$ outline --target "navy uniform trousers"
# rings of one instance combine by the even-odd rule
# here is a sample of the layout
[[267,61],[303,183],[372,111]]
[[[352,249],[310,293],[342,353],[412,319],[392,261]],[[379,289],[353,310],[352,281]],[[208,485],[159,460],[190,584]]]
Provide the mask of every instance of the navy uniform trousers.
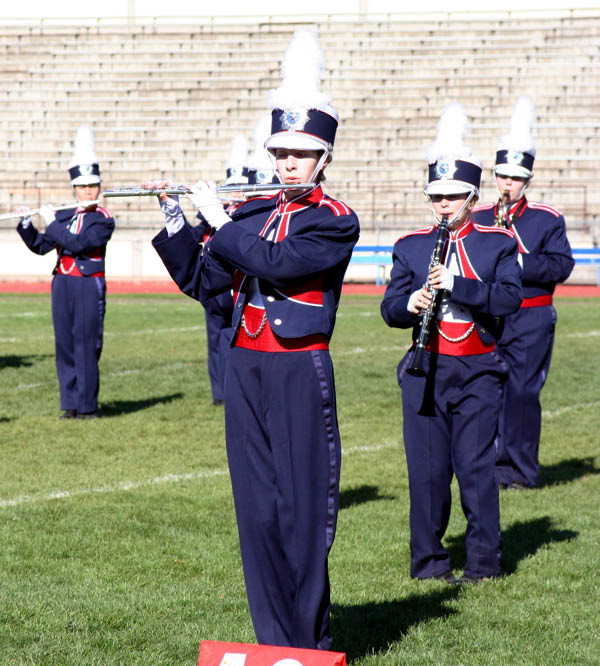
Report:
[[227,366],[225,392],[225,415],[227,448],[248,600],[257,640],[262,644],[329,649],[331,642],[329,622],[330,598],[327,557],[334,538],[338,505],[341,447],[337,421],[333,368],[328,351],[265,352],[232,347]]
[[414,353],[411,349],[398,366],[398,380],[402,391],[403,413],[403,433],[409,477],[411,545],[411,577],[426,578],[442,574],[451,568],[448,554],[441,541],[448,525],[451,506],[451,480],[454,472],[459,483],[462,508],[467,520],[466,539],[467,558],[463,574],[473,577],[495,576],[500,573],[501,540],[500,536],[498,492],[494,474],[495,446],[503,383],[506,376],[506,367],[495,352],[465,356],[452,356],[426,353],[427,363],[435,363],[434,379],[410,376],[406,371]]
[[496,476],[499,484],[518,482],[533,488],[537,483],[539,472],[538,458],[542,416],[540,395],[549,371],[555,333],[556,313],[553,305],[521,308],[517,313],[505,317],[504,331],[497,346],[511,370],[504,390],[503,409],[501,414],[496,467]]
[[68,276],[56,274],[52,282],[52,309],[55,338],[56,365],[60,389],[60,409],[65,410],[75,410],[80,413],[96,412],[98,405],[99,379],[98,364],[102,350],[106,287],[104,277],[84,277]]

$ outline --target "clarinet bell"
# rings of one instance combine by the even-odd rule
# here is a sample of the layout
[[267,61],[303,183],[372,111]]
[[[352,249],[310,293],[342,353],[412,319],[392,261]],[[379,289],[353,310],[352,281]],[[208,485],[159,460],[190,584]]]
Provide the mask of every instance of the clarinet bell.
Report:
[[423,346],[417,346],[414,353],[412,362],[407,369],[408,374],[412,376],[419,377],[425,377],[426,375],[424,360],[424,352],[425,350]]

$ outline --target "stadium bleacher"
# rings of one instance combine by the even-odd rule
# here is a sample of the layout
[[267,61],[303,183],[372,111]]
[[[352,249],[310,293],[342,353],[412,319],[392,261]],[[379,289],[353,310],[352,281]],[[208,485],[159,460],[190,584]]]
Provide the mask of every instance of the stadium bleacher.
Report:
[[[93,127],[106,189],[164,177],[187,184],[201,178],[222,181],[233,135],[242,131],[251,141],[254,124],[266,110],[266,92],[280,83],[279,64],[294,29],[306,25],[318,29],[327,61],[322,88],[331,95],[342,120],[336,143],[335,159],[327,174],[327,191],[347,201],[358,212],[363,228],[361,243],[390,245],[400,233],[431,219],[422,194],[426,171],[424,149],[435,137],[435,126],[445,103],[460,99],[471,117],[466,141],[484,161],[483,201],[496,198],[491,171],[497,140],[505,132],[516,97],[526,93],[535,100],[537,120],[534,130],[538,151],[530,196],[555,206],[564,213],[573,245],[596,246],[600,239],[600,195],[595,167],[600,147],[600,109],[597,103],[600,68],[600,11],[586,15],[512,17],[496,12],[492,22],[485,18],[461,19],[460,28],[451,20],[403,20],[399,15],[377,20],[264,19],[254,22],[156,22],[149,25],[110,24],[78,25],[0,25],[0,139],[6,147],[0,169],[0,212],[12,210],[18,205],[70,201],[66,170],[76,129],[81,123]],[[145,235],[162,224],[154,200],[112,200],[120,229]],[[1,222],[0,235],[9,232],[13,222]]]

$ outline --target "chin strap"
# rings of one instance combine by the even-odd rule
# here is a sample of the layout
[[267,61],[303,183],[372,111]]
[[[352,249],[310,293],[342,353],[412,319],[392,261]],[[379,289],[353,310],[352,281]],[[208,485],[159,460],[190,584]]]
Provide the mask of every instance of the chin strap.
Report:
[[[309,183],[314,183],[318,175],[325,164],[328,157],[332,155],[333,153],[332,149],[328,147],[324,147],[323,152],[316,165],[311,175],[306,182]],[[281,177],[277,169],[277,165],[275,155],[269,150],[267,150],[271,162],[273,166],[274,172],[276,176],[281,183]]]
[[[465,201],[453,218],[448,221],[448,228],[450,228],[462,214],[470,202],[476,194],[476,190],[471,190]],[[440,224],[442,218],[438,218],[430,198],[430,207],[434,217],[438,225]]]
[[308,181],[309,182],[314,183],[318,175],[323,167],[327,159],[331,153],[327,148],[322,154],[313,172]]

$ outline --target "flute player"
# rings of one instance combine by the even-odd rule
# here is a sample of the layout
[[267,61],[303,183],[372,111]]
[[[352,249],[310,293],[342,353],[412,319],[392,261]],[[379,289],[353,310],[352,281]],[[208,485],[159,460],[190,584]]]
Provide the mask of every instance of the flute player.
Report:
[[37,230],[28,216],[23,217],[17,227],[18,233],[32,252],[42,255],[57,250],[57,262],[53,271],[52,290],[52,313],[55,338],[55,353],[60,392],[61,419],[88,419],[97,417],[99,385],[99,363],[103,342],[103,324],[106,305],[106,288],[104,262],[107,244],[115,228],[115,223],[111,213],[106,209],[95,205],[100,193],[101,180],[98,159],[94,151],[93,135],[89,127],[80,127],[77,133],[73,157],[68,166],[71,183],[77,202],[72,208],[57,212],[49,205],[41,207],[40,213],[48,225],[43,233]]
[[298,30],[283,61],[284,85],[271,93],[271,131],[265,145],[284,185],[313,184],[309,189],[288,189],[275,196],[256,198],[240,206],[230,219],[207,183],[199,183],[189,196],[216,231],[203,249],[194,241],[176,200],[161,194],[167,225],[152,242],[179,288],[193,298],[234,288],[233,339],[225,376],[225,417],[227,449],[248,601],[258,643],[328,650],[331,644],[328,556],[335,535],[338,509],[341,455],[333,367],[329,351],[344,275],[359,234],[359,220],[348,206],[323,194],[324,171],[331,159],[339,115],[318,87],[324,60],[315,32]]

